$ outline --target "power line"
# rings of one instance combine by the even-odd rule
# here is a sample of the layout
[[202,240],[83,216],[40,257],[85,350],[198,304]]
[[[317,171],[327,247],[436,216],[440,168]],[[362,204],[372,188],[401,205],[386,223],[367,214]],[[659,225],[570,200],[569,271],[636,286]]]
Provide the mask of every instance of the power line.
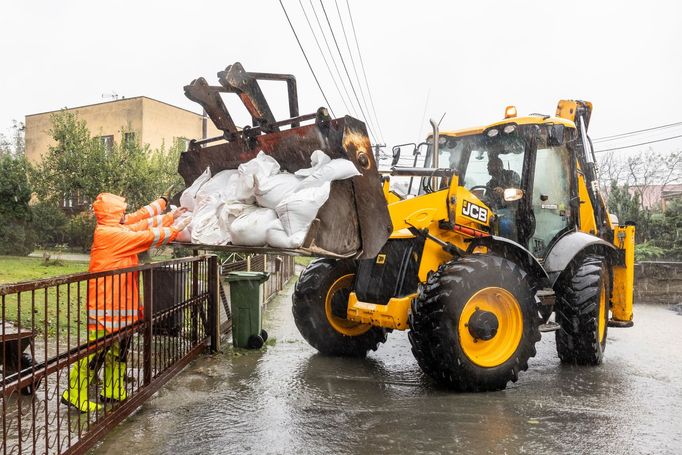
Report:
[[650,141],[624,146],[606,149],[600,150],[595,150],[594,154],[595,153],[600,153],[617,150],[631,148],[649,144],[666,141],[678,138],[682,138],[682,135],[677,135],[675,136],[669,137]]
[[377,125],[380,134],[383,140],[384,137],[378,117],[376,111],[370,87],[368,81],[362,56],[356,31],[354,24],[353,17],[350,9],[349,0],[346,0],[347,7],[355,40],[360,62],[363,75],[367,89],[372,109]]
[[327,22],[331,32],[336,48],[341,60],[345,72],[358,105],[362,114],[362,116],[367,125],[369,132],[374,138],[374,142],[376,143],[376,136],[373,131],[369,123],[360,103],[359,98],[356,91],[349,74],[348,69],[346,65],[337,40],[327,13],[322,0],[320,2]]
[[678,126],[682,126],[682,122],[678,122],[654,127],[618,134],[594,139],[593,142],[598,143],[596,142],[601,142],[613,140],[641,133],[646,132]]
[[[354,74],[360,90],[360,93],[365,110],[370,114],[368,120],[374,130],[377,132],[376,123],[372,117],[369,109],[367,103],[364,93],[363,89],[362,84],[358,75],[357,68],[353,56],[344,24],[343,20],[338,3],[338,0],[334,0],[337,12],[344,37],[345,42],[348,50]],[[385,143],[383,136],[379,135],[382,143]]]
[[315,41],[326,66],[330,76],[342,101],[347,112],[351,112],[342,93],[334,76],[327,60],[326,56],[323,51],[316,34],[309,19],[301,0],[299,0],[299,4]]
[[303,48],[296,32],[291,21],[287,12],[281,0],[278,0],[282,8],[287,20],[300,48],[306,61],[313,76],[324,99],[328,106],[331,113],[335,117],[334,112],[325,94],[305,52]]
[[354,116],[358,116],[354,106],[352,102],[352,99],[349,94],[344,80],[339,69],[330,46],[318,15],[316,10],[313,4],[312,0],[308,0],[312,9],[317,23],[333,63],[342,85],[344,91],[349,101],[351,108],[350,112],[352,112]]

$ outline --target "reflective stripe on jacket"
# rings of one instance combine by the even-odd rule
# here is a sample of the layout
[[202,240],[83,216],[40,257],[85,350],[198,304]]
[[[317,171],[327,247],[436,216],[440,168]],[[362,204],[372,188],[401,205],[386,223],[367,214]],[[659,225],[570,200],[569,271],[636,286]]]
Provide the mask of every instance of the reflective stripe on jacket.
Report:
[[165,198],[160,198],[132,213],[126,215],[124,223],[126,225],[131,225],[137,223],[142,220],[160,215],[162,214],[165,209],[167,204]]
[[[137,255],[153,246],[161,246],[176,238],[178,231],[171,227],[156,227],[135,231],[119,223],[126,209],[125,199],[105,193],[98,196],[93,204],[93,208],[97,220],[90,257],[89,272],[98,272],[132,267],[138,264]],[[110,332],[115,331],[135,322],[140,318],[142,310],[138,285],[138,271],[88,280],[88,330],[103,329]]]
[[168,213],[163,215],[156,215],[156,216],[141,220],[135,223],[129,224],[124,225],[129,229],[135,231],[139,231],[146,230],[152,227],[168,227],[172,225],[174,220],[172,213]]

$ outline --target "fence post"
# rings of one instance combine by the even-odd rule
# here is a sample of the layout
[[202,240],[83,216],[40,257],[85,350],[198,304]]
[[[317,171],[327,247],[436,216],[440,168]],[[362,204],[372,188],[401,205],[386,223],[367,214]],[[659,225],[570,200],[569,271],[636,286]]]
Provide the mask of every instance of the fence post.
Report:
[[246,260],[246,271],[251,271],[251,255],[247,255]]
[[219,352],[220,348],[220,322],[219,291],[218,287],[219,283],[217,256],[210,256],[208,259],[208,310],[208,321],[211,340],[211,344],[210,348],[212,352]]
[[[190,313],[191,313],[191,320],[190,337],[193,344],[197,342],[198,338],[198,310],[196,305],[192,305]],[[191,298],[196,298],[199,293],[199,262],[195,259],[192,263],[192,281]]]
[[144,304],[143,315],[145,324],[144,326],[143,349],[143,384],[146,386],[150,384],[152,380],[152,347],[153,325],[153,269],[142,270],[143,282],[143,294]]

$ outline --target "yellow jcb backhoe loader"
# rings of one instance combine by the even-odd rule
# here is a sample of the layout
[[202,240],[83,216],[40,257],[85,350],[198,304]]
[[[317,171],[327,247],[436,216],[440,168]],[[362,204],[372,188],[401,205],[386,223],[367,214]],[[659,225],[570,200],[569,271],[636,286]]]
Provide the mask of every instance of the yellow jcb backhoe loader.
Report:
[[[555,117],[540,115],[518,117],[513,106],[506,109],[504,120],[482,127],[441,134],[433,121],[434,131],[429,138],[423,167],[393,167],[389,176],[380,177],[363,123],[353,118],[330,119],[323,108],[309,116],[298,116],[293,76],[246,73],[237,63],[218,74],[222,86],[211,87],[201,78],[185,88],[188,96],[203,105],[224,136],[193,142],[181,159],[180,171],[188,185],[209,164],[214,172],[235,167],[261,150],[273,155],[290,172],[309,165],[309,155],[318,148],[333,156],[351,159],[362,174],[351,181],[334,182],[331,195],[300,249],[277,252],[322,256],[303,270],[293,296],[293,313],[297,327],[308,342],[325,355],[363,356],[386,341],[388,331],[408,329],[413,353],[424,372],[438,382],[460,391],[499,391],[528,367],[541,331],[555,331],[558,355],[563,362],[596,365],[602,361],[608,327],[629,327],[633,325],[634,225],[620,225],[609,215],[598,188],[594,155],[587,133],[592,107],[590,102],[560,100]],[[256,79],[288,80],[291,119],[275,123],[259,88]],[[234,126],[219,96],[221,92],[237,92],[253,117],[253,126],[239,130]],[[417,180],[416,194],[401,194],[391,189],[391,177]],[[242,247],[193,246],[198,248],[246,250]],[[304,120],[315,120],[314,125],[298,126]],[[223,143],[206,147],[209,142],[219,140]],[[274,251],[266,247],[249,251]]]

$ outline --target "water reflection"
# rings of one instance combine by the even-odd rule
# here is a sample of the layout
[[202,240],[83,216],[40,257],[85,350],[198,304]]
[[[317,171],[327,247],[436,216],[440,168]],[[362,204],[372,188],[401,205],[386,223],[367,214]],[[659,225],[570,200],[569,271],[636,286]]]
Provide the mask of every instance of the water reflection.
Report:
[[682,353],[679,334],[682,330],[682,317],[662,307],[638,306],[636,328],[610,332],[605,364],[595,368],[562,366],[557,359],[552,334],[543,338],[528,371],[505,391],[485,394],[455,394],[437,387],[422,374],[411,354],[406,333],[392,333],[387,343],[366,359],[339,359],[319,355],[300,338],[292,320],[286,295],[268,310],[265,325],[276,341],[264,351],[232,351],[199,360],[169,384],[137,414],[111,433],[97,451],[103,453],[119,453],[122,443],[133,453],[394,453],[675,453],[682,445]]

